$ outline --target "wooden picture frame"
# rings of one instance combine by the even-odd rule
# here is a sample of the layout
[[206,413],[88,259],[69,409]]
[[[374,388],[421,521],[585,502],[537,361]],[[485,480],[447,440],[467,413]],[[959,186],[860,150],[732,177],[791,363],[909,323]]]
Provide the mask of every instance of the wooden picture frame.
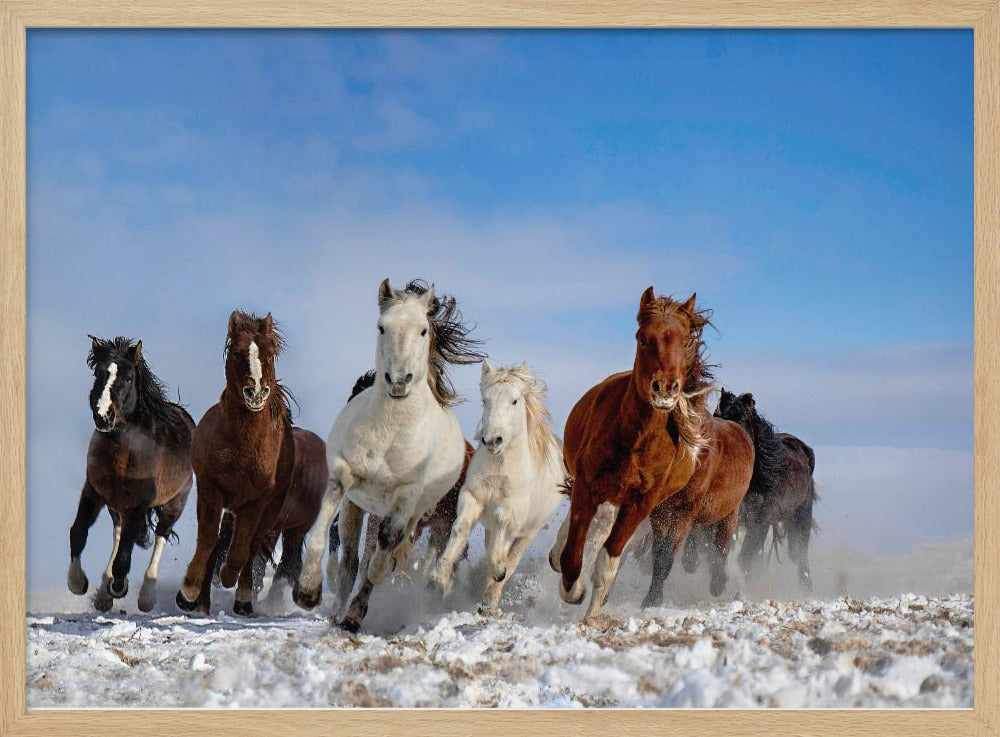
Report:
[[[1000,393],[996,379],[1000,354],[992,339],[1000,315],[1000,0],[943,0],[934,3],[851,0],[787,0],[779,3],[667,0],[541,0],[503,5],[472,0],[428,0],[418,3],[323,2],[316,0],[270,3],[259,0],[185,0],[139,3],[110,0],[0,0],[0,440],[0,557],[5,571],[0,578],[0,735],[199,735],[225,733],[252,735],[404,734],[408,737],[449,734],[527,732],[538,734],[727,734],[780,736],[811,734],[1000,735],[1000,537],[1000,497],[995,487],[1000,479]],[[658,710],[516,711],[471,712],[431,710],[156,711],[136,710],[27,711],[25,702],[26,608],[26,273],[26,30],[32,27],[111,27],[408,27],[555,27],[962,27],[974,29],[975,82],[975,605],[975,697],[973,709],[943,710],[662,711]]]

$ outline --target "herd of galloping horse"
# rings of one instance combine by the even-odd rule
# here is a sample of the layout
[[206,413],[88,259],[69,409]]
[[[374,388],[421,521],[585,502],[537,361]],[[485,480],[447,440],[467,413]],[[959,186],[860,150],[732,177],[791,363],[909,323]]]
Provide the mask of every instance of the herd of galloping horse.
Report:
[[[430,534],[420,571],[432,587],[449,596],[458,561],[467,555],[469,534],[478,521],[485,525],[485,582],[480,612],[497,613],[503,588],[531,543],[569,493],[570,506],[549,556],[563,600],[578,605],[588,589],[582,572],[588,537],[599,546],[593,561],[588,617],[599,613],[606,602],[628,542],[647,518],[653,577],[643,605],[657,605],[676,556],[690,572],[707,556],[713,596],[725,591],[727,558],[739,527],[745,528],[739,560],[746,575],[758,569],[770,531],[773,546],[784,539],[802,585],[809,587],[808,546],[813,524],[815,454],[801,439],[778,431],[757,412],[753,396],[723,391],[714,415],[707,405],[715,384],[702,336],[710,315],[691,298],[681,302],[647,289],[640,295],[634,365],[589,389],[570,411],[562,441],[552,431],[544,384],[526,364],[491,367],[452,297],[440,296],[422,280],[395,290],[386,278],[379,287],[375,368],[359,378],[324,444],[316,434],[293,425],[289,391],[277,380],[275,362],[285,346],[274,319],[236,311],[230,315],[225,345],[225,389],[197,424],[184,408],[166,399],[165,387],[145,363],[141,340],[93,338],[88,363],[95,376],[89,400],[96,429],[89,443],[86,478],[70,534],[69,590],[81,596],[90,587],[80,561],[90,528],[106,506],[113,521],[113,550],[93,603],[102,612],[127,593],[133,547],[154,545],[137,603],[142,612],[154,608],[160,556],[197,480],[197,541],[175,602],[182,610],[209,613],[213,585],[235,589],[234,613],[248,616],[280,537],[282,551],[272,579],[272,593],[290,585],[295,603],[308,610],[321,602],[325,553],[327,585],[339,595],[338,625],[351,632],[361,628],[373,588],[408,561],[426,527]],[[480,363],[483,412],[472,449],[450,407],[459,400],[448,373],[450,365]]]

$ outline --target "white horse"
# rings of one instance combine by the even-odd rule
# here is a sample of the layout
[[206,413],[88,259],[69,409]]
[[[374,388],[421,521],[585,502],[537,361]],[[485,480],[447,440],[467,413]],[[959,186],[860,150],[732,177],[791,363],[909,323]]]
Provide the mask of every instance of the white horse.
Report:
[[477,438],[480,442],[471,460],[466,480],[459,494],[457,517],[447,546],[431,576],[431,583],[447,594],[452,588],[456,561],[463,551],[473,527],[482,517],[486,532],[487,580],[480,612],[496,613],[504,585],[516,568],[524,552],[560,504],[560,487],[567,481],[560,440],[550,430],[551,417],[544,403],[545,387],[525,364],[494,369],[484,360],[480,385],[484,410]]
[[458,420],[449,407],[457,398],[445,371],[448,363],[472,363],[482,360],[452,298],[435,299],[434,288],[413,281],[403,290],[394,290],[386,278],[380,286],[375,382],[348,402],[337,417],[327,441],[330,482],[318,517],[309,534],[303,567],[293,596],[299,605],[309,609],[320,601],[322,585],[321,559],[327,548],[330,523],[343,498],[339,526],[343,556],[341,580],[342,606],[353,588],[359,565],[357,554],[364,511],[380,518],[375,550],[367,564],[362,585],[351,599],[340,627],[357,632],[366,614],[372,587],[382,581],[394,568],[397,550],[409,539],[419,521],[456,483],[464,465],[465,443]]

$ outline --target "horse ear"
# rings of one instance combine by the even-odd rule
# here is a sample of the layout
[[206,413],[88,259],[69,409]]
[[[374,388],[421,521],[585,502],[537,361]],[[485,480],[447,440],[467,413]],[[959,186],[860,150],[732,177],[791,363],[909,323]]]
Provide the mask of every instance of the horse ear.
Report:
[[234,335],[238,328],[240,319],[238,311],[234,310],[231,314],[229,318],[228,325],[228,332],[230,336]]
[[274,321],[271,312],[268,312],[264,319],[264,330],[267,335],[273,333],[274,327]]
[[142,343],[141,339],[137,341],[136,345],[131,348],[129,354],[130,360],[134,363],[138,363],[142,358]]
[[88,337],[91,338],[92,342],[91,349],[92,351],[96,351],[98,347],[98,340],[96,336],[90,335],[88,333]]
[[484,359],[482,363],[482,371],[481,376],[484,378],[495,371],[488,361]]
[[653,287],[651,284],[642,294],[640,300],[640,308],[644,308],[655,301],[655,292]]
[[380,283],[378,294],[378,302],[380,307],[383,306],[385,302],[393,298],[395,291],[392,287],[388,278],[386,278]]
[[739,396],[740,401],[745,403],[749,406],[753,406],[755,401],[752,393],[747,392]]
[[682,309],[686,312],[693,314],[696,300],[696,292],[694,292],[686,302],[682,305]]
[[427,309],[429,312],[433,304],[435,295],[435,285],[431,284],[427,290],[420,298],[421,301]]

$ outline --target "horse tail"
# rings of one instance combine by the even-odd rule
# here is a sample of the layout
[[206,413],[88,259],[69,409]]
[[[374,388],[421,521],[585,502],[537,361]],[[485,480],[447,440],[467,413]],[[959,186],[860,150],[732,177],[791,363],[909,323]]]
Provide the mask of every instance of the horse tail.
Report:
[[364,390],[375,385],[376,371],[372,369],[361,375],[356,381],[347,400],[348,402]]
[[135,542],[140,548],[147,549],[151,543],[151,537],[150,533],[151,529],[155,528],[156,521],[155,510],[150,508],[143,514],[137,515],[137,528],[135,531]]
[[574,477],[567,475],[564,479],[563,483],[559,484],[557,488],[560,494],[568,496],[572,496],[572,492],[574,484]]

